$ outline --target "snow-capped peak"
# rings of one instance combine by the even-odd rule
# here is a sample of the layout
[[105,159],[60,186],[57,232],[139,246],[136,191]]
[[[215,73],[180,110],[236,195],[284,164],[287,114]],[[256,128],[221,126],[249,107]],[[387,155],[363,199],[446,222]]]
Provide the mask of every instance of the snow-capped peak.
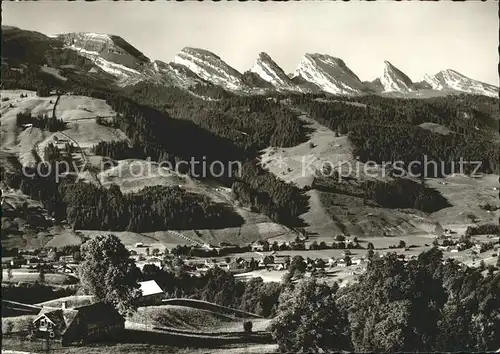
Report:
[[314,84],[324,91],[335,94],[356,94],[361,92],[364,88],[363,84],[355,73],[349,69],[342,59],[323,54],[306,54],[301,62],[295,72],[295,77],[300,77],[304,80]]
[[174,63],[184,66],[201,78],[216,85],[219,85],[230,90],[240,90],[246,86],[242,79],[242,74],[227,64],[217,55],[209,51],[202,49],[186,47],[174,57],[173,62]]
[[397,68],[388,61],[384,61],[384,71],[383,75],[380,79],[381,84],[386,92],[394,92],[392,91],[401,92],[407,92],[411,91],[412,81],[409,77]]
[[257,59],[250,71],[256,74],[264,80],[272,84],[276,89],[281,90],[300,91],[300,90],[278,65],[266,52],[260,52]]
[[452,69],[447,69],[441,71],[433,76],[427,75],[424,76],[424,81],[428,83],[434,90],[453,90],[473,94],[483,95],[493,97],[499,97],[499,87],[472,79]]
[[78,33],[72,33],[62,34],[58,36],[64,43],[67,48],[77,51],[81,55],[90,59],[100,68],[106,72],[114,76],[123,83],[129,83],[131,80],[135,82],[144,78],[142,71],[145,65],[149,64],[149,59],[142,53],[119,36],[97,33],[80,32]]
[[155,74],[155,78],[161,83],[168,86],[175,86],[187,88],[195,85],[199,83],[204,84],[205,82],[187,68],[183,66],[173,63],[167,63],[160,61],[153,61],[153,71],[156,75]]

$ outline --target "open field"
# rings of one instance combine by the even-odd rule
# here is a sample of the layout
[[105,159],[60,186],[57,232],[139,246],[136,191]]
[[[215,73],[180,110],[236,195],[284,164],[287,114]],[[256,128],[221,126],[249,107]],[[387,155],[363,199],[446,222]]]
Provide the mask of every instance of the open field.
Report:
[[66,77],[62,76],[60,70],[56,68],[46,66],[42,66],[44,67],[41,67],[41,71],[50,74],[56,78],[62,81],[66,81],[67,79]]
[[[278,353],[277,345],[273,344],[255,344],[251,343],[240,345],[228,345],[223,348],[197,348],[188,346],[175,346],[167,343],[163,344],[130,343],[112,344],[103,344],[88,345],[84,347],[74,346],[76,347],[62,347],[55,345],[51,346],[51,353],[72,354],[100,354],[104,353],[117,354],[168,354],[172,353],[181,354],[267,354]],[[39,353],[46,352],[45,342],[34,342],[22,341],[17,338],[8,337],[4,337],[2,341],[2,352],[6,353],[19,354],[23,351],[27,354]]]
[[[426,179],[426,184],[431,187],[439,191],[453,206],[441,210],[432,214],[433,218],[442,224],[473,224],[473,220],[482,223],[498,223],[498,218],[500,215],[500,211],[493,212],[489,212],[481,208],[480,205],[489,204],[495,206],[500,204],[498,198],[499,191],[493,188],[498,188],[499,175],[487,175],[477,178],[472,178],[461,175],[455,175],[440,179]],[[439,183],[444,182],[445,184]]]
[[[55,341],[50,344],[51,352],[58,353],[144,353],[208,353],[270,353],[275,352],[276,346],[266,330],[271,320],[259,318],[259,316],[201,301],[186,299],[174,299],[169,302],[178,304],[170,305],[140,307],[125,323],[126,331],[120,343],[109,343],[91,344],[84,347],[75,346],[63,347]],[[41,352],[46,350],[46,344],[42,341],[31,341],[23,340],[23,335],[4,335],[2,350],[30,351]],[[13,328],[22,331],[28,321],[32,321],[34,316],[16,316],[2,319],[2,330],[13,324]],[[62,301],[75,301],[80,304],[88,298],[72,296],[42,303],[41,305],[59,307]],[[247,320],[251,320],[253,324],[253,332],[249,334],[243,332],[243,323]],[[36,306],[28,306],[34,309],[34,315],[39,310]]]
[[[328,242],[337,233],[347,233],[365,238],[392,235],[416,236],[421,235],[433,236],[436,225],[473,224],[471,216],[476,217],[475,221],[492,222],[498,215],[498,211],[490,213],[480,208],[479,204],[488,203],[496,206],[496,193],[493,189],[497,176],[487,176],[477,179],[459,176],[445,178],[446,184],[441,184],[439,179],[428,179],[425,183],[441,192],[453,205],[429,216],[414,210],[398,210],[381,208],[368,205],[358,198],[345,196],[336,197],[334,205],[325,206],[323,200],[326,192],[315,190],[308,191],[310,210],[301,216],[307,224],[306,231],[312,240]],[[241,227],[213,230],[183,230],[179,232],[187,238],[178,237],[174,232],[162,231],[149,233],[115,232],[130,249],[138,242],[160,250],[180,244],[201,243],[217,244],[221,242],[240,244],[262,239],[282,241],[292,241],[297,234],[285,226],[273,222],[266,216],[252,212],[235,201],[230,189],[211,183],[200,182],[174,172],[149,161],[129,159],[116,162],[116,166],[98,173],[97,177],[103,185],[117,184],[123,192],[134,192],[146,186],[159,185],[180,186],[190,192],[206,195],[216,202],[228,204],[243,217],[246,222]],[[56,116],[69,124],[63,135],[56,133],[45,136],[45,132],[29,128],[20,133],[15,125],[15,115],[21,111],[50,114],[56,97],[39,98],[33,91],[13,90],[3,90],[2,95],[10,100],[2,103],[2,133],[0,152],[19,156],[21,160],[31,154],[31,150],[35,145],[39,151],[57,136],[63,140],[67,135],[83,148],[86,159],[93,165],[99,165],[103,158],[91,154],[89,148],[99,141],[127,140],[121,131],[98,125],[91,116],[112,116],[116,113],[102,100],[81,96],[62,96],[56,108]],[[311,131],[308,141],[294,147],[281,149],[271,148],[265,149],[261,155],[264,160],[281,156],[286,160],[284,166],[272,160],[265,167],[284,181],[308,187],[312,182],[315,171],[308,167],[310,157],[314,160],[311,165],[318,169],[325,160],[337,165],[347,161],[360,171],[359,177],[364,178],[365,165],[354,158],[351,146],[346,136],[338,136],[331,130],[303,114],[298,118],[303,120]],[[22,246],[27,248],[54,247],[81,243],[82,237],[92,237],[103,232],[82,230],[76,234],[64,227],[52,228],[46,231],[24,230],[19,226],[19,235],[10,235],[1,242],[8,247]],[[16,191],[9,191],[5,199],[19,207],[26,198]],[[89,180],[95,179],[86,172],[79,176]],[[378,167],[368,169],[373,172],[380,172]],[[27,98],[20,99],[20,93],[27,94]],[[344,164],[341,168],[343,174],[347,175]],[[28,200],[35,208],[37,202]]]
[[209,311],[213,313],[217,313],[226,315],[238,318],[251,318],[262,319],[262,317],[258,315],[251,313],[215,304],[210,302],[199,300],[193,299],[177,298],[173,298],[162,301],[164,305],[180,306],[184,307],[188,307],[192,309],[197,309],[205,311]]
[[64,302],[67,308],[71,308],[88,305],[92,303],[92,296],[86,295],[75,295],[73,296],[64,297],[44,302],[37,304],[38,306],[47,307],[51,307],[60,308]]
[[35,315],[39,313],[41,307],[37,305],[32,305],[6,300],[2,300],[2,318],[9,318],[13,317],[15,318]]
[[[82,119],[84,118],[100,116],[113,116],[117,114],[102,100],[83,96],[61,96],[56,108],[56,117],[66,122],[66,129],[62,132],[53,133],[32,127],[24,129],[16,126],[16,114],[22,112],[28,112],[35,116],[40,115],[46,115],[51,116],[57,96],[43,97],[38,97],[35,92],[23,90],[2,90],[1,97],[9,97],[8,101],[1,103],[1,128],[0,149],[15,154],[23,165],[29,165],[36,162],[35,158],[32,153],[33,148],[40,157],[46,144],[54,143],[54,136],[63,141],[71,138],[83,149],[87,149],[101,141],[127,140],[126,136],[119,130],[97,124],[94,119]],[[26,98],[20,98],[20,93],[27,94]]]
[[[31,271],[24,269],[19,270],[14,268],[12,271],[12,279],[8,279],[8,275],[6,270],[2,270],[2,282],[9,282],[13,283],[22,282],[30,282],[32,283],[41,281],[40,280],[38,271]],[[72,284],[77,281],[75,277],[68,275],[62,274],[47,273],[45,276],[45,283],[57,285]]]
[[[346,136],[336,136],[335,132],[319,123],[302,113],[298,118],[306,123],[306,127],[311,130],[308,141],[291,148],[268,148],[262,151],[261,159],[268,162],[263,167],[287,183],[293,183],[300,187],[311,186],[315,177],[325,163],[331,165],[343,176],[352,176],[359,180],[367,178],[367,173],[371,178],[384,179],[381,168],[376,166],[369,166],[356,160],[353,154],[353,147]],[[429,232],[435,228],[434,222],[422,213],[411,214],[390,209],[369,207],[355,197],[347,197],[342,200],[328,212],[321,201],[321,192],[317,190],[311,190],[306,193],[310,198],[309,202],[310,210],[301,216],[309,226],[305,228],[309,234],[325,236],[347,232],[351,234],[360,236],[381,235],[388,230],[398,234],[409,234],[417,232]],[[335,220],[332,220],[331,214],[336,215]]]
[[[217,243],[222,242],[241,243],[280,236],[284,239],[295,239],[295,233],[283,226],[273,222],[266,216],[252,212],[246,208],[240,206],[233,199],[229,191],[220,186],[196,181],[186,176],[178,175],[173,171],[146,160],[130,160],[116,161],[116,165],[100,172],[102,158],[93,154],[89,148],[101,141],[127,140],[126,136],[119,130],[96,124],[94,116],[113,116],[117,114],[102,100],[81,96],[61,96],[56,108],[56,117],[67,123],[65,131],[52,133],[31,127],[24,130],[16,126],[16,114],[20,112],[30,112],[34,115],[43,114],[51,115],[57,96],[37,97],[35,92],[22,90],[4,90],[1,97],[9,97],[9,101],[3,102],[1,108],[2,115],[1,122],[2,136],[0,142],[0,152],[16,156],[23,165],[33,164],[43,153],[44,149],[49,143],[62,144],[69,142],[76,144],[82,151],[73,154],[73,158],[81,165],[86,162],[88,167],[92,166],[99,169],[97,177],[84,170],[78,175],[81,179],[95,182],[96,177],[102,185],[107,186],[113,183],[118,185],[124,193],[133,192],[148,186],[158,185],[181,186],[190,192],[206,195],[216,202],[229,205],[246,220],[242,227],[217,230],[187,230],[189,237],[202,238],[203,243]],[[47,246],[58,247],[68,244],[77,244],[81,241],[72,233],[64,229],[60,229],[39,237],[44,238],[34,244],[39,247]],[[160,246],[184,243],[176,237],[172,239],[171,235],[158,235],[134,234],[132,243],[153,241]],[[19,242],[25,246],[30,246],[28,240]],[[27,98],[20,98],[20,93],[27,94]],[[9,246],[14,247],[16,243],[13,239]]]
[[219,311],[212,311],[189,306],[174,305],[166,304],[168,305],[141,307],[129,320],[129,322],[141,324],[150,327],[160,327],[175,330],[179,333],[192,334],[214,335],[225,333],[233,333],[235,334],[243,332],[243,322],[247,320],[251,320],[253,324],[253,332],[260,332],[265,331],[270,322],[270,319],[257,318],[253,315],[246,318],[231,316],[227,310]]
[[[366,205],[362,199],[349,196],[336,195],[335,204],[325,206],[322,200],[327,192],[312,189],[306,192],[309,197],[309,211],[301,216],[308,225],[305,230],[313,236],[319,236],[319,240],[334,234],[347,232],[352,235],[367,237],[386,234],[393,235],[432,234],[438,223],[442,224],[473,223],[469,215],[473,215],[480,222],[491,222],[498,219],[499,211],[490,213],[478,206],[486,203],[498,205],[498,192],[492,188],[498,186],[498,175],[486,175],[480,178],[472,178],[455,174],[444,179],[426,179],[427,186],[436,189],[450,202],[451,206],[430,215],[414,210],[396,210]],[[290,148],[278,148],[270,147],[262,151],[261,158],[266,169],[284,181],[295,184],[300,187],[311,186],[315,175],[325,161],[331,163],[342,176],[352,176],[359,180],[367,178],[385,179],[380,166],[376,167],[369,166],[356,160],[353,154],[353,148],[346,136],[336,136],[335,132],[324,126],[302,113],[299,117],[311,131],[308,141]]]
[[18,332],[25,331],[29,322],[34,321],[32,320],[36,317],[33,315],[23,315],[19,316],[11,317],[6,317],[2,316],[2,334],[4,334],[9,331],[8,330],[10,326],[11,328],[11,332]]

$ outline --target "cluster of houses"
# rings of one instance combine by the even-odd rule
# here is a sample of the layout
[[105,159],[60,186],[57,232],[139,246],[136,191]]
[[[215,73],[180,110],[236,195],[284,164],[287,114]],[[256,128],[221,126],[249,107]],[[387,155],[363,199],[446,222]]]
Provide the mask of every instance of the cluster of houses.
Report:
[[39,269],[42,267],[46,270],[50,270],[57,273],[61,273],[72,274],[76,273],[79,264],[79,260],[75,260],[73,255],[68,255],[58,256],[55,250],[52,249],[47,251],[43,250],[35,255],[29,254],[20,254],[10,257],[2,257],[2,268],[21,269]]
[[459,240],[454,239],[449,232],[445,232],[444,234],[440,236],[434,241],[434,245],[438,247],[441,251],[446,252],[457,253],[462,251],[469,250],[469,253],[475,254],[482,253],[494,247],[493,242],[482,242],[477,240],[460,238]]

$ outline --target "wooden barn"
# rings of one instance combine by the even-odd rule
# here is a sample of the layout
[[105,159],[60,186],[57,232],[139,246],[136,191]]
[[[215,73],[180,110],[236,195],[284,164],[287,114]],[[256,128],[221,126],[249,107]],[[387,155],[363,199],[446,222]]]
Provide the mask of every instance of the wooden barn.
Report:
[[139,300],[139,305],[156,305],[161,304],[162,300],[164,299],[165,295],[163,291],[159,285],[153,280],[139,282],[140,288],[142,295]]
[[60,309],[48,308],[43,308],[33,322],[35,336],[40,337],[48,337],[61,341],[62,345],[69,345],[73,343],[86,343],[104,340],[113,340],[123,332],[125,320],[115,309],[113,306],[102,303],[96,303],[94,304],[68,309],[64,303]]

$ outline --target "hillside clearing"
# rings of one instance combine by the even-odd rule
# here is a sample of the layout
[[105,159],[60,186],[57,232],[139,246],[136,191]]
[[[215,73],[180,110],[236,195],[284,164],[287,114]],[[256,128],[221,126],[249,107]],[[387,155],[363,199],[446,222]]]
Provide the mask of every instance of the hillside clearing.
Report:
[[132,323],[137,323],[149,326],[181,330],[179,333],[203,334],[207,335],[233,332],[238,333],[243,332],[243,322],[246,320],[251,320],[253,324],[253,332],[265,331],[270,322],[270,319],[254,318],[255,317],[244,318],[231,316],[227,314],[227,310],[222,310],[225,312],[218,312],[188,306],[172,305],[168,305],[142,307],[128,320]]
[[52,300],[51,300],[37,304],[38,306],[47,307],[61,308],[62,304],[65,303],[67,308],[71,308],[88,305],[92,303],[92,296],[86,295],[76,295],[72,296],[64,297]]
[[[9,279],[8,276],[7,271],[2,271],[2,282],[7,283],[12,283],[25,282],[34,283],[40,281],[40,277],[38,271],[30,272],[26,270],[20,270],[14,269],[12,272],[12,279]],[[71,284],[77,282],[77,280],[75,277],[62,274],[48,273],[44,275],[45,277],[45,283],[50,284],[58,285]]]
[[[62,132],[53,133],[32,127],[23,129],[16,126],[16,114],[23,112],[29,112],[32,116],[45,115],[51,117],[57,96],[38,97],[34,91],[18,90],[1,90],[1,97],[9,97],[9,100],[1,103],[1,127],[0,150],[16,154],[22,165],[33,165],[36,161],[31,150],[36,150],[39,156],[43,156],[43,150],[47,144],[54,143],[54,136],[64,142],[69,137],[74,140],[83,149],[87,149],[101,141],[127,140],[126,136],[119,130],[96,124],[95,116],[115,116],[116,114],[104,100],[81,96],[61,96],[56,108],[56,117],[66,122],[66,129]],[[21,99],[20,94],[28,96]]]

